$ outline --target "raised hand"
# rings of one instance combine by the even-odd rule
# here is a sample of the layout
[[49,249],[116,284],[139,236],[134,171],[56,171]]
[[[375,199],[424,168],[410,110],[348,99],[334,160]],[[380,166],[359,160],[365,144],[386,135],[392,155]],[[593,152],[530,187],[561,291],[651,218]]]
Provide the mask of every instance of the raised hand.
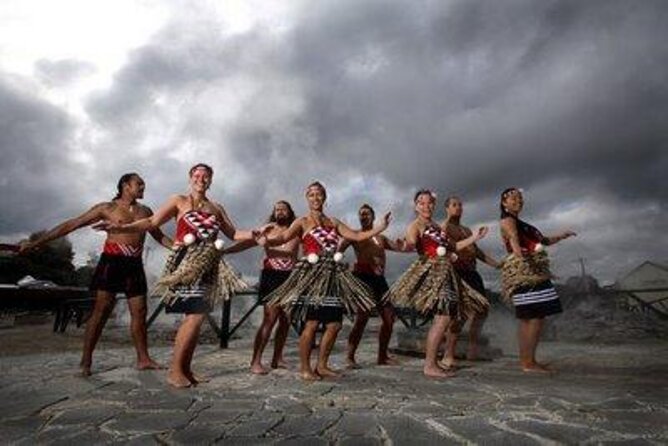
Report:
[[480,240],[484,238],[488,233],[489,232],[489,228],[485,226],[481,226],[483,227],[478,228],[476,235],[476,240]]
[[391,221],[391,211],[388,211],[383,217],[381,225],[384,231],[388,227]]

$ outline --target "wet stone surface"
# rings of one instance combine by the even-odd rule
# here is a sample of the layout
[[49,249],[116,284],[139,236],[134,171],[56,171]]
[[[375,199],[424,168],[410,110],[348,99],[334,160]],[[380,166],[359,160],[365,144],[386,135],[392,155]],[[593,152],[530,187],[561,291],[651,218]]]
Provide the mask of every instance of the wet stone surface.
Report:
[[[4,358],[0,363],[0,443],[18,444],[233,444],[330,445],[498,444],[519,445],[554,444],[664,444],[668,442],[668,346],[662,344],[602,346],[545,343],[540,353],[561,371],[550,376],[523,375],[515,365],[516,358],[507,356],[488,361],[464,364],[454,379],[430,380],[421,375],[421,359],[400,356],[401,366],[379,367],[372,365],[376,350],[372,336],[364,339],[359,355],[363,369],[345,371],[339,379],[305,384],[295,374],[297,363],[295,338],[289,341],[286,358],[293,370],[276,370],[265,376],[251,376],[247,369],[250,352],[248,339],[235,341],[227,351],[208,344],[199,347],[193,364],[198,373],[211,377],[210,382],[191,389],[175,390],[166,386],[166,370],[139,372],[132,367],[134,351],[129,347],[97,350],[93,376],[86,379],[77,376],[78,352],[55,352]],[[152,348],[155,359],[166,364],[171,356],[169,347]],[[333,355],[334,366],[343,366],[342,339]]]

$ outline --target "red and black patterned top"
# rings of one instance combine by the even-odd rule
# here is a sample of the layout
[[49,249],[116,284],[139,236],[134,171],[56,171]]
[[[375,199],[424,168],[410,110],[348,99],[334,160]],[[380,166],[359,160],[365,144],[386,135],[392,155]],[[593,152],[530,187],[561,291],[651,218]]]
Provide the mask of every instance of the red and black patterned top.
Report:
[[177,222],[176,235],[176,243],[183,243],[183,239],[188,233],[193,235],[199,240],[210,239],[215,239],[220,229],[220,225],[217,221],[216,216],[207,212],[199,210],[190,210],[183,215]]
[[302,236],[302,241],[303,251],[304,255],[313,254],[320,255],[323,251],[327,253],[334,253],[339,245],[339,236],[335,226],[316,226]]
[[[545,236],[538,229],[514,216],[510,215],[516,222],[519,244],[523,252],[532,252],[535,250],[537,245],[545,242]],[[512,253],[512,248],[510,244],[510,240],[506,237],[504,237],[504,243],[508,253]]]
[[439,226],[431,224],[433,225],[428,226],[417,241],[416,249],[419,254],[432,258],[437,256],[437,249],[440,247],[448,248],[449,244],[447,235]]

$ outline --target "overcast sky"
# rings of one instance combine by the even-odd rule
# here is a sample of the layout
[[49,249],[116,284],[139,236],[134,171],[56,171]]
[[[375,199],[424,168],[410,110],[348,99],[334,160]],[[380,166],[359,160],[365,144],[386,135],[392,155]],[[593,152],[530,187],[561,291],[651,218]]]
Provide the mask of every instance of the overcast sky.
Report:
[[[304,186],[315,178],[325,182],[330,198],[327,211],[356,226],[356,208],[364,201],[396,215],[388,235],[399,236],[412,216],[412,194],[420,187],[431,187],[439,194],[439,218],[443,217],[442,200],[451,193],[463,197],[467,225],[489,224],[492,234],[479,245],[498,256],[504,252],[497,232],[499,191],[513,185],[525,189],[525,217],[547,233],[571,227],[580,235],[550,249],[555,271],[564,278],[578,273],[581,257],[590,273],[609,282],[646,259],[667,261],[668,139],[668,1],[521,1],[499,0],[423,1],[349,0],[325,1],[70,1],[4,0],[0,5],[0,240],[12,241],[53,225],[113,196],[119,175],[137,170],[147,182],[145,203],[155,208],[170,194],[187,191],[187,167],[202,160],[216,169],[211,196],[223,204],[239,227],[255,226],[267,217],[274,200],[289,199],[299,213],[305,212]],[[80,264],[101,245],[104,236],[85,228],[72,237]],[[246,274],[257,274],[259,253],[239,255],[232,261]],[[411,255],[390,256],[390,274],[396,274],[412,259]],[[158,272],[164,253],[157,247],[148,261],[151,271]],[[494,285],[495,273],[481,267]]]

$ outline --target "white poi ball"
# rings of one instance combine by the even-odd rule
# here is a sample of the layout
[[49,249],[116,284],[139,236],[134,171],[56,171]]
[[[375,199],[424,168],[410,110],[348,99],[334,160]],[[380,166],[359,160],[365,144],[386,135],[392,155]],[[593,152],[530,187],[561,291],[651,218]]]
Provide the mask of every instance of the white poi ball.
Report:
[[343,259],[344,256],[343,253],[340,252],[336,252],[333,257],[333,260],[338,263],[339,262]]
[[183,243],[187,246],[188,246],[194,243],[196,239],[195,235],[191,233],[187,233],[183,238]]
[[319,257],[317,254],[313,253],[309,254],[308,253],[307,260],[308,262],[312,264],[318,263]]
[[544,250],[545,249],[543,244],[539,243],[537,244],[536,244],[534,248],[534,252],[539,252]]
[[436,254],[440,257],[441,257],[445,256],[446,252],[446,248],[442,246],[439,246],[436,251]]
[[224,245],[224,241],[221,239],[216,239],[214,243],[215,248],[220,251],[221,250],[223,249]]

